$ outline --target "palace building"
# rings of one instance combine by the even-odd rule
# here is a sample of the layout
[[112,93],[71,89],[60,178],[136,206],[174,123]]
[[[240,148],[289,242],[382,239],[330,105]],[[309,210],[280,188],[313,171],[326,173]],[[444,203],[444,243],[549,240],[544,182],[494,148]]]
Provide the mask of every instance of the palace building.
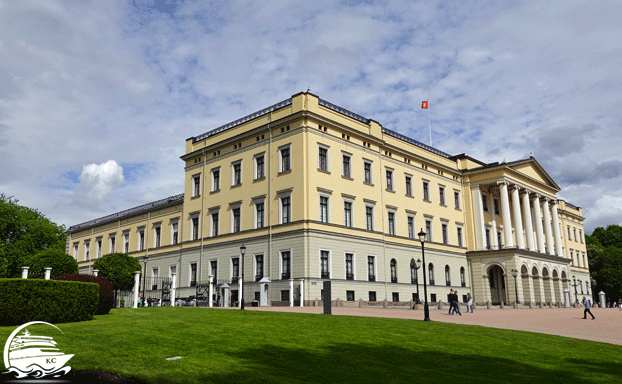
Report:
[[[575,288],[579,294],[591,294],[581,209],[557,198],[560,189],[533,156],[517,161],[487,164],[463,154],[451,155],[407,137],[307,92],[299,93],[286,100],[212,130],[186,140],[186,151],[180,159],[186,164],[184,193],[70,227],[66,250],[76,258],[82,272],[91,271],[93,260],[113,252],[126,252],[140,261],[147,280],[177,274],[178,297],[194,296],[198,286],[208,284],[211,274],[215,293],[226,285],[230,287],[231,301],[237,301],[243,267],[243,295],[246,302],[266,296],[262,303],[293,302],[306,305],[321,297],[322,281],[331,280],[332,300],[403,301],[415,300],[418,290],[423,301],[423,273],[427,277],[429,302],[444,301],[450,288],[457,289],[462,299],[469,291],[477,303],[565,303],[564,290],[569,289],[572,302]],[[410,260],[422,259],[422,245],[416,233],[425,231],[425,265],[416,270]],[[243,256],[239,251],[242,245],[247,249]]]

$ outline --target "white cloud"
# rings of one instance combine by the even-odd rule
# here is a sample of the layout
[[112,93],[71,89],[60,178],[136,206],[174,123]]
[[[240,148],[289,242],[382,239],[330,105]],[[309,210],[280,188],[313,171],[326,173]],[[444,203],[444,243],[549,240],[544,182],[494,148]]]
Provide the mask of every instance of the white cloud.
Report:
[[107,162],[100,164],[90,164],[84,166],[82,172],[79,176],[79,182],[78,190],[85,190],[85,196],[90,199],[100,201],[114,189],[124,183],[123,168],[114,160],[108,160]]

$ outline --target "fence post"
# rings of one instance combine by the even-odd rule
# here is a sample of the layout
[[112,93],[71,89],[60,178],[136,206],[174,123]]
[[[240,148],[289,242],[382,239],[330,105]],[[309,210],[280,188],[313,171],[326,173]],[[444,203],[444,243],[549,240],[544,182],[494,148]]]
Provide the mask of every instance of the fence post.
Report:
[[171,304],[170,305],[174,307],[175,306],[176,290],[176,273],[171,273],[172,281],[170,302]]
[[28,278],[28,273],[29,267],[27,266],[23,266],[22,269],[22,274],[21,278],[26,279]]
[[302,307],[304,306],[303,301],[304,300],[303,287],[304,279],[300,279],[300,302],[299,306]]
[[134,289],[134,295],[133,293],[134,299],[133,308],[137,308],[138,306],[138,297],[139,283],[141,271],[135,271],[134,274],[135,274]]
[[98,277],[98,274],[99,270],[95,269],[92,271],[93,275],[93,276]]
[[209,277],[209,283],[208,296],[209,294],[208,303],[208,307],[212,308],[213,306],[213,280],[214,276],[210,274],[208,277]]
[[44,279],[46,280],[50,280],[51,273],[52,267],[45,267],[44,270]]
[[294,298],[293,294],[294,286],[294,280],[290,278],[290,283],[289,300],[289,306],[292,307],[294,306]]

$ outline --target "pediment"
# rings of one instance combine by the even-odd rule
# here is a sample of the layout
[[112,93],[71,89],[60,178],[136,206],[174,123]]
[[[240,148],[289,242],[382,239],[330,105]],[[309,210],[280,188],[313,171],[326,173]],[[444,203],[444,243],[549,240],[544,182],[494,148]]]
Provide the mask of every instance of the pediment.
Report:
[[518,161],[506,164],[510,168],[516,172],[524,175],[531,179],[557,190],[561,189],[537,161],[533,157],[528,159]]

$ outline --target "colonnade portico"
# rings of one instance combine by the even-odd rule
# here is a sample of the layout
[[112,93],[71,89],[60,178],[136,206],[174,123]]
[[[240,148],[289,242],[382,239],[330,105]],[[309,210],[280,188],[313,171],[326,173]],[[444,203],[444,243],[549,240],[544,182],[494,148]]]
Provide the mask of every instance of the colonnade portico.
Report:
[[[510,182],[504,180],[496,183],[499,189],[499,197],[501,208],[500,214],[503,226],[504,244],[498,244],[495,235],[488,239],[486,235],[486,224],[484,220],[483,196],[481,190],[484,188],[496,190],[496,186],[480,185],[472,187],[472,194],[474,211],[476,250],[511,248],[524,249],[559,257],[564,257],[563,252],[556,198],[537,193],[516,184],[510,186]],[[491,210],[491,218],[492,234],[497,234],[497,224],[494,210]],[[489,194],[488,199],[494,201]],[[487,205],[492,208],[492,203]],[[510,187],[511,192],[507,193]]]

